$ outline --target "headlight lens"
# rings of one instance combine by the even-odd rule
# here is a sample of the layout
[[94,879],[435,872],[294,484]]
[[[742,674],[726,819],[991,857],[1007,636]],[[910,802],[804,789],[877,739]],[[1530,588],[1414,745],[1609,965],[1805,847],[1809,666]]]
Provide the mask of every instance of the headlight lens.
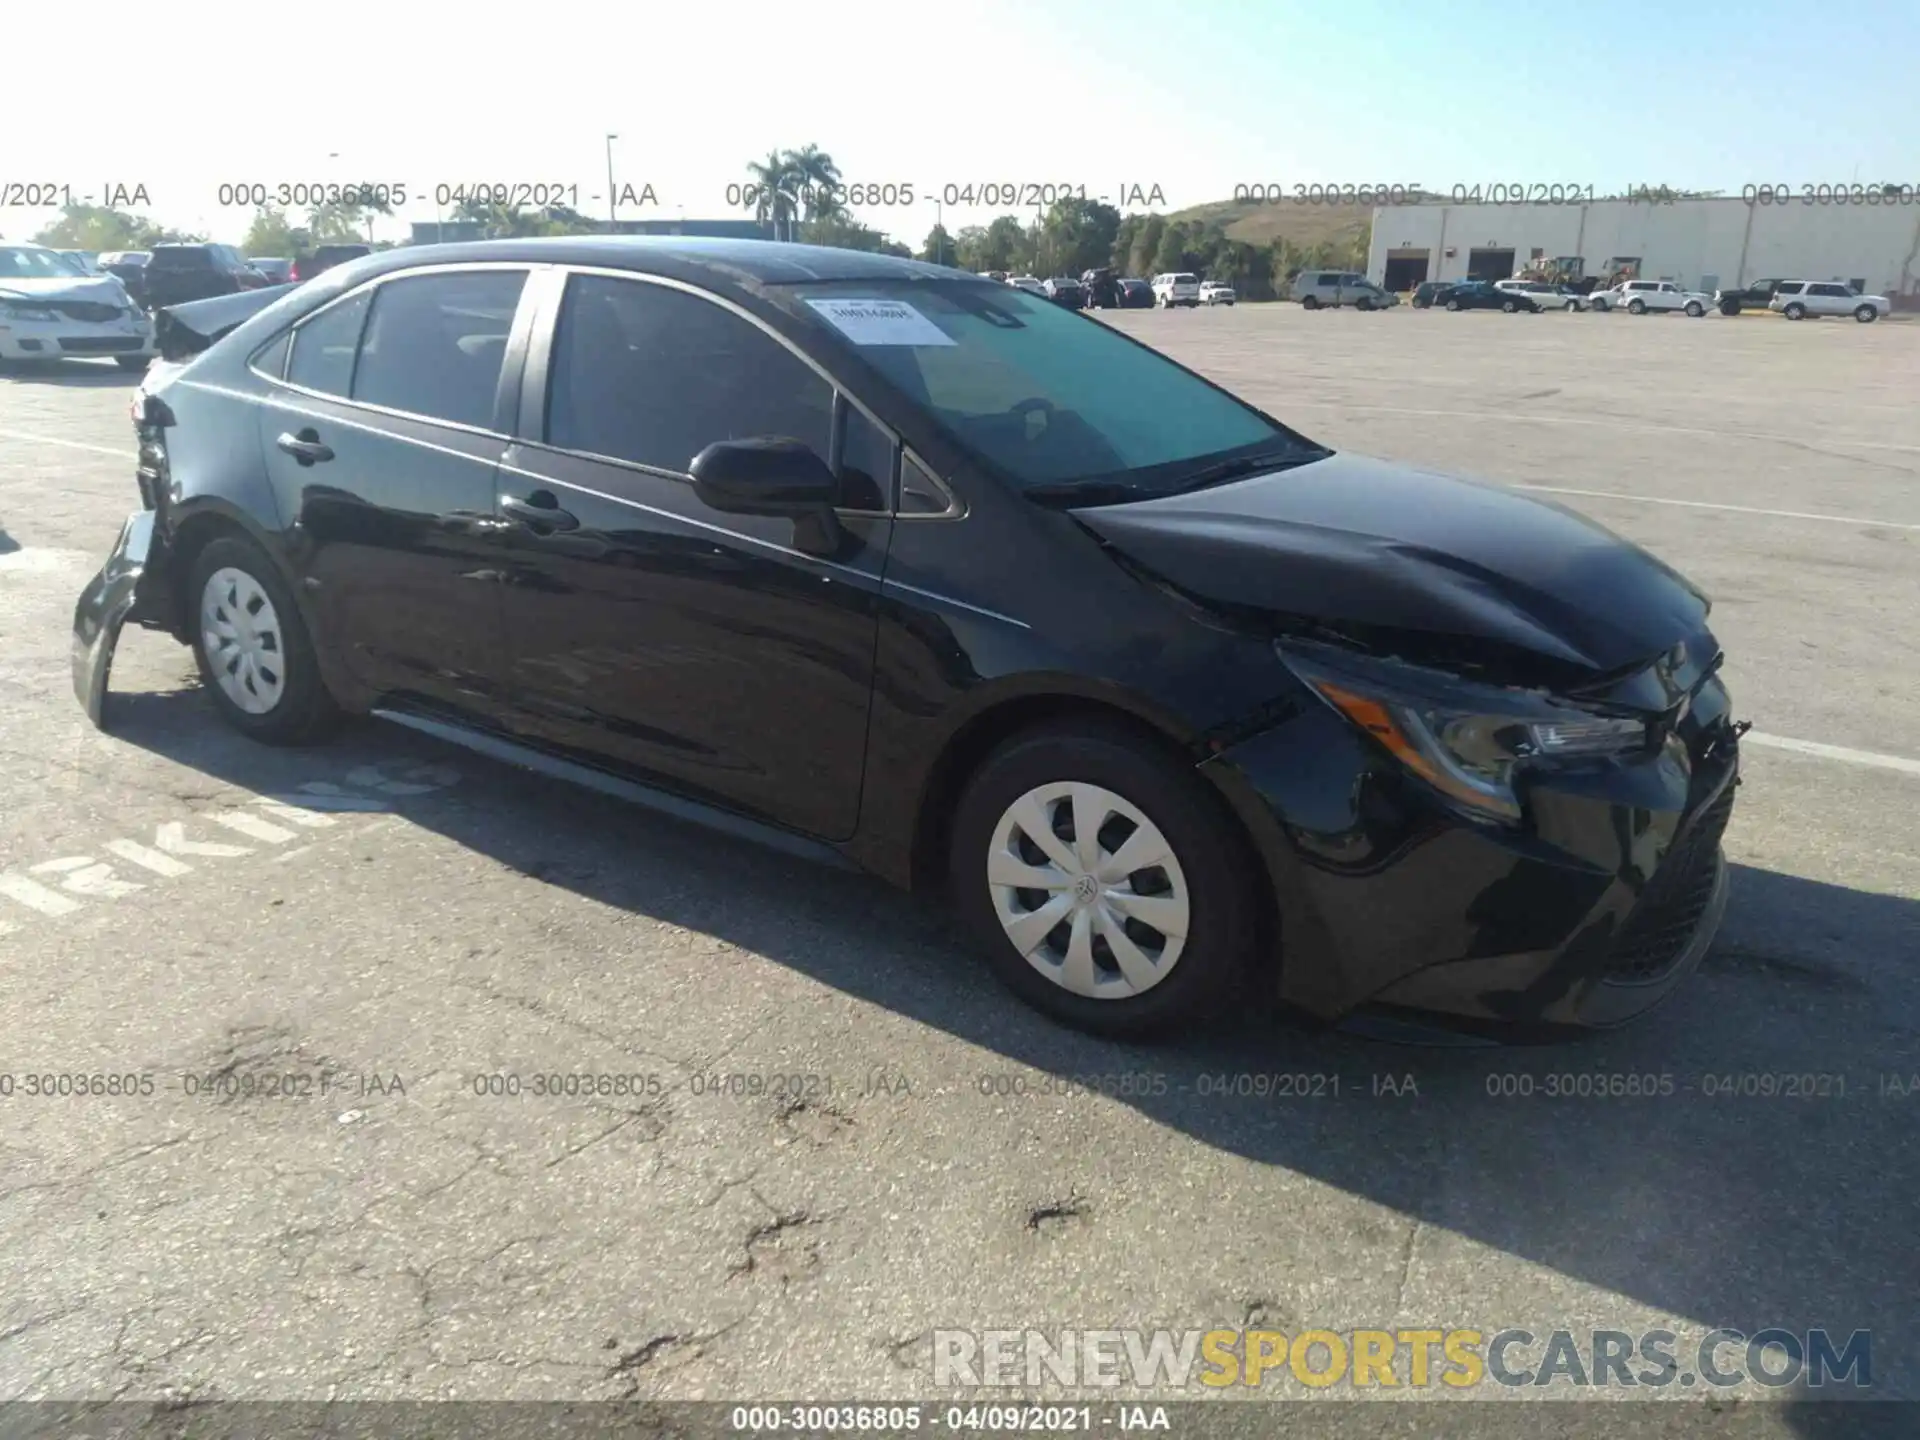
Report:
[[1647,748],[1650,736],[1646,719],[1595,714],[1540,692],[1491,686],[1401,662],[1368,660],[1314,647],[1277,646],[1284,662],[1335,710],[1379,741],[1405,767],[1475,815],[1513,823],[1523,812],[1514,784],[1521,772],[1584,759],[1629,754]]
[[57,318],[52,309],[14,302],[0,303],[0,318],[24,322],[51,322]]

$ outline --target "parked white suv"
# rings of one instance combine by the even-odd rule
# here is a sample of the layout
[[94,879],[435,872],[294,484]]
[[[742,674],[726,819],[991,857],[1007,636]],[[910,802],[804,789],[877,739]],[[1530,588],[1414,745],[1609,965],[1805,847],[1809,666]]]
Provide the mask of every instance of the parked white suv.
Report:
[[1567,311],[1580,311],[1588,307],[1586,298],[1546,282],[1507,279],[1493,282],[1496,289],[1529,295],[1543,309],[1561,309]]
[[1200,301],[1201,286],[1197,276],[1186,272],[1171,272],[1155,276],[1151,284],[1156,306],[1160,308],[1173,308],[1177,306],[1196,307]]
[[1233,288],[1224,282],[1216,281],[1206,281],[1201,284],[1198,295],[1199,302],[1210,306],[1221,304],[1232,306],[1236,301],[1236,294]]
[[1884,296],[1859,294],[1841,282],[1782,281],[1777,287],[1768,308],[1793,320],[1814,316],[1837,316],[1850,314],[1860,323],[1869,323],[1890,311],[1890,301]]
[[1590,303],[1595,310],[1623,309],[1637,315],[1653,311],[1681,311],[1694,318],[1703,317],[1714,304],[1714,297],[1704,292],[1683,290],[1672,282],[1662,281],[1632,280],[1598,293],[1591,297]]
[[1016,288],[1020,288],[1030,293],[1046,297],[1044,282],[1031,275],[1016,275],[1008,278],[1005,283]]

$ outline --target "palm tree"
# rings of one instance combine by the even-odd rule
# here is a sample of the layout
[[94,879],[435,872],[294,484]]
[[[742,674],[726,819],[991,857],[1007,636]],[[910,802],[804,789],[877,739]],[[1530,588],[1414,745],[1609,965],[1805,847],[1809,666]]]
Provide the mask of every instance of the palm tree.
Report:
[[747,168],[755,183],[750,193],[756,221],[763,225],[772,225],[776,239],[781,238],[782,222],[791,225],[794,208],[793,188],[797,177],[792,167],[790,152],[784,156],[779,150],[770,150],[765,162],[749,162]]
[[840,170],[830,155],[815,144],[808,144],[800,149],[786,151],[784,158],[792,183],[806,193],[805,219],[809,221],[831,218],[842,213],[844,209],[838,197],[842,179]]

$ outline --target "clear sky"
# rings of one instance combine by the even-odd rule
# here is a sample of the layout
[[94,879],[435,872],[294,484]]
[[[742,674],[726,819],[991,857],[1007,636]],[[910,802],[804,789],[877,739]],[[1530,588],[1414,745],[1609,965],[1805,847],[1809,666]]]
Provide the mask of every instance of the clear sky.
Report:
[[[0,131],[0,203],[21,198],[14,186],[53,183],[99,200],[108,184],[145,185],[152,219],[237,240],[249,211],[217,204],[222,182],[401,182],[413,194],[400,219],[434,219],[436,184],[537,182],[576,186],[580,210],[605,214],[608,131],[617,183],[654,189],[658,208],[621,210],[622,218],[728,215],[726,187],[771,147],[822,146],[850,181],[914,185],[915,203],[855,208],[862,220],[917,246],[947,185],[1055,183],[1109,198],[1158,186],[1166,209],[1229,197],[1237,183],[1534,184],[1711,188],[1876,180],[1920,183],[1920,0],[1600,1],[1579,5],[1400,0],[1299,4],[1286,0],[987,0],[930,5],[833,0],[807,4],[470,0],[237,4],[199,0],[59,6],[26,0],[0,19],[8,85]],[[0,207],[0,235],[23,239],[54,212]],[[990,219],[996,210],[946,206],[948,227]]]

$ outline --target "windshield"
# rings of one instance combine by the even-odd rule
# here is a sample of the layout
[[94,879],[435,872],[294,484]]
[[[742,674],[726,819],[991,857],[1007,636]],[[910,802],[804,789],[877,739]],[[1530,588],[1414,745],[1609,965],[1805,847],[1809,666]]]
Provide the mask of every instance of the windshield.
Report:
[[1316,457],[1325,452],[1157,353],[1104,325],[1014,290],[964,282],[881,281],[794,286],[804,316],[860,356],[963,446],[1023,486],[1104,480],[1155,493],[1184,489],[1197,471],[1240,456],[1272,454],[1277,462]]
[[24,247],[0,247],[0,279],[72,279],[83,273],[75,264],[54,251]]

